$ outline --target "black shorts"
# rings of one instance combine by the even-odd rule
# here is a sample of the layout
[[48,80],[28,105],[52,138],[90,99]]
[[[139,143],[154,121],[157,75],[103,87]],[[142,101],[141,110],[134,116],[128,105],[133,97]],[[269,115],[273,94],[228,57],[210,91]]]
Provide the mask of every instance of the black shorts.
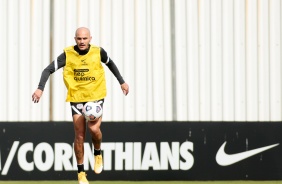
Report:
[[[82,114],[82,112],[83,106],[88,102],[70,102],[71,107],[72,111],[72,116],[76,114]],[[94,102],[99,102],[102,108],[103,108],[104,99],[99,100],[93,101]]]

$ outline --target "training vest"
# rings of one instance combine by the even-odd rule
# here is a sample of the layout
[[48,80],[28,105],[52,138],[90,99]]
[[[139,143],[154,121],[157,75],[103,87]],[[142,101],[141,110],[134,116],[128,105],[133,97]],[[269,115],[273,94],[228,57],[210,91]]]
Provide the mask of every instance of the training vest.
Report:
[[64,82],[68,91],[66,99],[67,102],[85,102],[98,100],[103,99],[106,95],[106,87],[105,72],[103,67],[101,63],[100,48],[92,45],[90,45],[89,52],[85,55],[80,55],[74,50],[74,46],[67,47],[64,50],[66,57],[66,64],[64,68],[63,73]]

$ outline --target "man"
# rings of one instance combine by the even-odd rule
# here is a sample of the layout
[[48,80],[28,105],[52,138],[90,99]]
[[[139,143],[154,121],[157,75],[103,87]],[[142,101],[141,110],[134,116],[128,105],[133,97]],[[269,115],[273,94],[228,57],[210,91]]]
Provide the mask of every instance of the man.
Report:
[[38,103],[43,93],[44,88],[49,76],[60,68],[64,67],[63,74],[64,82],[68,90],[67,94],[66,101],[71,103],[73,122],[75,132],[74,147],[77,163],[79,184],[88,184],[83,164],[84,158],[84,145],[86,129],[87,124],[92,138],[92,142],[94,146],[94,158],[95,162],[94,167],[94,172],[97,174],[101,173],[103,167],[103,163],[101,149],[102,134],[100,128],[102,117],[101,117],[94,121],[88,121],[87,123],[82,113],[82,108],[85,103],[91,101],[96,101],[101,103],[102,108],[106,92],[106,85],[104,69],[101,62],[107,65],[110,70],[117,79],[121,86],[123,92],[126,96],[129,91],[129,86],[124,80],[115,64],[108,56],[104,49],[90,44],[92,38],[89,29],[84,27],[80,27],[76,31],[74,39],[75,39],[76,45],[65,48],[63,53],[56,58],[52,63],[43,70],[38,87],[32,95],[32,100],[34,103]]

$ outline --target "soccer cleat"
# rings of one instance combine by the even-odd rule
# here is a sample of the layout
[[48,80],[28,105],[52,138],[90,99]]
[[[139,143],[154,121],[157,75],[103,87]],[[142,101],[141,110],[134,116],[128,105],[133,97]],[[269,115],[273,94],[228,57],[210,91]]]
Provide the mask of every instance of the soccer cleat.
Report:
[[102,155],[95,155],[94,158],[95,161],[94,166],[94,171],[96,174],[100,174],[102,172],[103,166],[103,160]]
[[78,180],[79,184],[89,184],[89,183],[86,177],[88,175],[84,172],[80,172],[79,174],[78,172]]

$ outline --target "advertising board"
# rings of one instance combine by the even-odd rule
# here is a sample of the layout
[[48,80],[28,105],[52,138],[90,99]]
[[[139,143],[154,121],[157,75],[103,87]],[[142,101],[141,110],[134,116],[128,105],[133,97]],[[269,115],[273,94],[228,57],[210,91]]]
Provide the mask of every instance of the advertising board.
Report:
[[[101,127],[103,134],[103,141],[102,145],[104,164],[104,171],[97,176],[93,171],[93,148],[88,131],[86,141],[84,145],[85,149],[84,165],[89,179],[102,180],[278,180],[282,179],[282,149],[281,145],[282,135],[282,124],[277,122],[162,122],[103,122]],[[11,122],[7,123],[3,122],[0,125],[0,180],[75,180],[77,167],[73,147],[74,132],[72,122]]]

